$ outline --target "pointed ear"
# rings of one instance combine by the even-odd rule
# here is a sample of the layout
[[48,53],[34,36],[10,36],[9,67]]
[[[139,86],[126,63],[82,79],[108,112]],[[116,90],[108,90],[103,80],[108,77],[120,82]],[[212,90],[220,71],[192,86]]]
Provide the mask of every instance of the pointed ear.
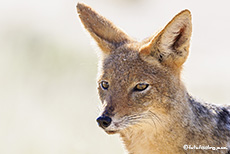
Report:
[[146,58],[151,60],[151,56],[152,57],[156,58],[159,62],[165,65],[175,68],[181,68],[181,66],[185,61],[188,55],[189,51],[190,39],[192,30],[191,15],[190,11],[188,10],[184,10],[175,16],[165,27],[165,28],[154,37],[150,39],[150,40],[147,44],[143,45],[141,49],[140,50],[140,54]]
[[84,26],[95,40],[100,48],[101,48],[103,52],[108,53],[113,50],[125,43],[130,41],[131,39],[123,32],[115,26],[112,22],[108,20],[104,17],[98,14],[98,13],[88,6],[84,4],[80,3],[78,3],[77,6],[77,10],[80,18]]

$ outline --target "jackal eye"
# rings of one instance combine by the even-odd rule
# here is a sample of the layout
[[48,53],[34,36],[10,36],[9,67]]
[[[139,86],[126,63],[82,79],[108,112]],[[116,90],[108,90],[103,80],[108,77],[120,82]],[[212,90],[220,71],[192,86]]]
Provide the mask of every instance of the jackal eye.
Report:
[[109,87],[109,83],[105,81],[102,81],[100,84],[103,90],[107,90]]
[[134,91],[142,91],[148,88],[149,84],[145,83],[141,83],[137,84],[134,88]]

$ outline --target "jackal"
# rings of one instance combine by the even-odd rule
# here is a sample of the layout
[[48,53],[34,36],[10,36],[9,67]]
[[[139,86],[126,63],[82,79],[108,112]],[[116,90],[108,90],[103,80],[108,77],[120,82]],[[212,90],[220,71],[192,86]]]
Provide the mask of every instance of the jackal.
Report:
[[187,58],[189,51],[190,39],[192,30],[191,15],[190,10],[184,10],[178,14],[158,33],[140,42],[133,39],[104,17],[85,4],[78,3],[77,10],[80,18],[84,26],[95,40],[102,51],[99,55],[100,59],[99,67],[98,88],[99,96],[103,106],[103,112],[97,120],[98,124],[102,128],[109,134],[118,133],[123,141],[127,150],[131,154],[147,154],[160,153],[164,154],[189,153],[230,153],[230,106],[219,106],[197,101],[188,93],[180,78],[183,63]]

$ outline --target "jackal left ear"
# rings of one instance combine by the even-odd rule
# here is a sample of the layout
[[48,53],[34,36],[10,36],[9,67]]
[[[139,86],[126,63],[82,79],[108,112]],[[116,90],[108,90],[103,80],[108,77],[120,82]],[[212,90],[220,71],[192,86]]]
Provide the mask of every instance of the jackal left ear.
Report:
[[189,10],[184,10],[178,14],[167,24],[163,30],[158,33],[155,37],[151,38],[149,42],[143,46],[140,50],[140,54],[144,56],[149,59],[149,56],[156,58],[161,63],[171,67],[176,68],[180,67],[185,61],[188,55],[189,51],[190,40],[192,29],[191,18],[191,14]]
[[131,38],[118,28],[110,21],[104,17],[99,14],[90,7],[82,3],[78,3],[77,6],[77,10],[80,18],[84,26],[97,43],[104,53],[108,53],[113,50],[125,43],[131,40]]

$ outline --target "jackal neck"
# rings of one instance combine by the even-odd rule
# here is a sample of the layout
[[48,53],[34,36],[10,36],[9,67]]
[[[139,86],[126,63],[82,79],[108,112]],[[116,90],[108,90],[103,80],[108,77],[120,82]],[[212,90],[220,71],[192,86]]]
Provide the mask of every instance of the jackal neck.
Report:
[[[177,104],[177,107],[174,106],[173,109],[170,109],[170,113],[163,115],[158,115],[160,120],[160,121],[155,120],[155,123],[151,120],[134,127],[128,128],[120,133],[120,135],[126,147],[130,154],[137,154],[141,153],[145,154],[152,153],[157,153],[162,154],[175,152],[176,153],[183,153],[183,146],[180,148],[178,148],[178,145],[183,145],[185,142],[184,137],[188,132],[185,131],[184,127],[189,127],[191,124],[188,118],[192,117],[192,112],[189,106],[189,96],[186,92],[185,98],[179,98],[182,100],[174,100],[173,104]],[[180,136],[177,135],[180,134]]]

